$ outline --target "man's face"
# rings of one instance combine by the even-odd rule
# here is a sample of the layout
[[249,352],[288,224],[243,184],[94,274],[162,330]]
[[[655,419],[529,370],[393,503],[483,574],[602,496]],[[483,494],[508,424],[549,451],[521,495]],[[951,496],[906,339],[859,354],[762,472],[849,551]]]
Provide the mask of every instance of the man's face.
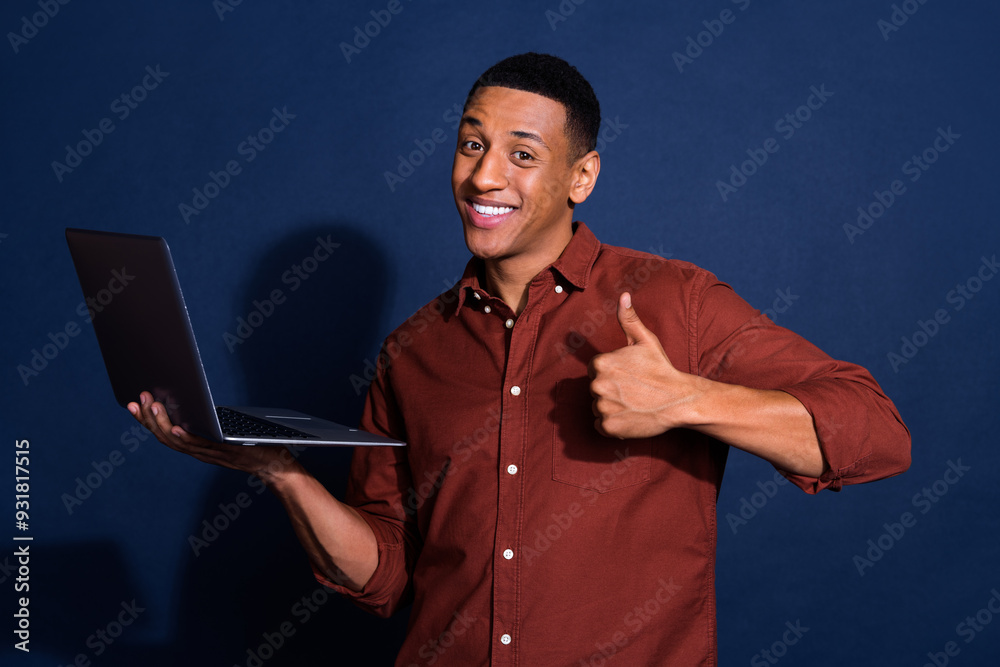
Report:
[[537,94],[501,87],[486,87],[478,90],[468,105],[459,128],[458,143],[453,165],[452,184],[456,203],[463,222],[466,245],[475,256],[489,260],[517,258],[548,264],[559,255],[572,236],[570,196],[576,173],[569,161],[571,147],[565,132],[566,113],[563,104]]

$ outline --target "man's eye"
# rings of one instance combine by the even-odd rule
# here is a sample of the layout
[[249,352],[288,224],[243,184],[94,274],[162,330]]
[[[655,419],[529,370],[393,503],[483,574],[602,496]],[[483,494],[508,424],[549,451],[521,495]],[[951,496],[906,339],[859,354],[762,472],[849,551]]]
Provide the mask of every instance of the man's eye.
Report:
[[533,159],[532,155],[524,151],[515,151],[514,155],[516,159],[524,161],[529,161]]
[[469,140],[463,143],[463,148],[469,149],[475,151],[481,150],[483,145],[474,140]]

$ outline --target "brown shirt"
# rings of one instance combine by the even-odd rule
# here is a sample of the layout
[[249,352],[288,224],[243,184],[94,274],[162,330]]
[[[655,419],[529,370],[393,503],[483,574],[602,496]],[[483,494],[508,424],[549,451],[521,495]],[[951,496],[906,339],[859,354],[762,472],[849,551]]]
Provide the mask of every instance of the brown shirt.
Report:
[[696,432],[680,428],[653,438],[621,440],[602,437],[594,428],[587,364],[595,354],[621,348],[626,342],[616,318],[617,297],[627,289],[644,324],[657,334],[672,363],[681,371],[747,387],[781,389],[799,399],[813,416],[829,471],[820,478],[788,477],[808,493],[899,473],[909,467],[909,434],[890,400],[864,368],[832,359],[796,334],[773,324],[710,273],[690,264],[602,244],[579,222],[563,256],[533,279],[524,311],[518,316],[483,288],[481,263],[473,258],[459,284],[414,314],[386,340],[362,420],[365,429],[408,441],[407,448],[356,448],[347,497],[371,526],[378,542],[379,566],[361,594],[348,591],[317,572],[318,580],[348,595],[375,614],[387,615],[412,601],[411,624],[396,665],[670,665],[716,665],[715,577],[716,502],[729,446]]

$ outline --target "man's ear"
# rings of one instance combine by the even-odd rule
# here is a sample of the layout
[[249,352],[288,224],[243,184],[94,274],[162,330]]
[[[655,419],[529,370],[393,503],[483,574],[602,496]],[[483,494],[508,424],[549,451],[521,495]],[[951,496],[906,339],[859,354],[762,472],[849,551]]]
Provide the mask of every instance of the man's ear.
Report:
[[573,185],[571,186],[569,198],[574,205],[582,203],[588,198],[595,186],[600,170],[600,155],[595,151],[591,151],[573,163]]

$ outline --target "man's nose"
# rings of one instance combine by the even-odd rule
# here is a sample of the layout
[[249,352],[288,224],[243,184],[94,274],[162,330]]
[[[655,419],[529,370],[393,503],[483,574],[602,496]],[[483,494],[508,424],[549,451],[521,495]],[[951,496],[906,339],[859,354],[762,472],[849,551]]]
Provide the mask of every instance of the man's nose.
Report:
[[507,170],[508,165],[504,155],[497,150],[491,149],[484,152],[478,161],[471,179],[474,186],[480,191],[501,190],[508,185]]

